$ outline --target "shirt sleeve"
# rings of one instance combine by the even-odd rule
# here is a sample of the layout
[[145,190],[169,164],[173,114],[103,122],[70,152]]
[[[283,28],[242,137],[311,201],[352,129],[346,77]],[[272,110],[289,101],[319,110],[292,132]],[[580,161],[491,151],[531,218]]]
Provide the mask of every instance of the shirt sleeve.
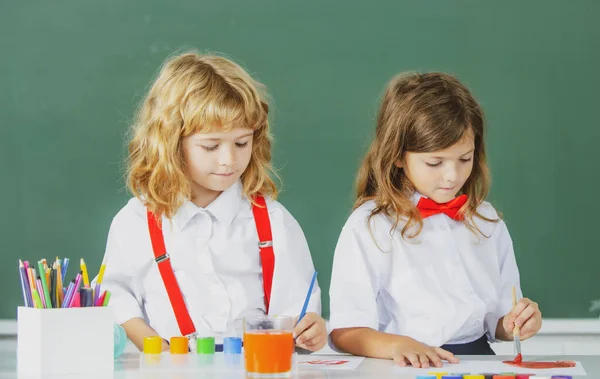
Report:
[[121,324],[135,317],[144,318],[144,314],[142,306],[142,299],[138,290],[134,285],[133,279],[136,271],[135,262],[131,262],[130,256],[130,252],[124,251],[118,237],[125,231],[119,221],[116,218],[111,225],[107,240],[107,244],[105,253],[106,267],[102,283],[101,282],[102,290],[107,290],[111,292],[110,305],[114,311],[117,323]]
[[[275,269],[274,273],[269,314],[274,315],[283,315],[295,317],[300,315],[315,269],[307,241],[300,225],[287,210],[278,204],[280,208],[270,214],[271,218],[273,241],[273,246],[275,253]],[[321,290],[316,279],[306,311],[321,314]]]
[[493,342],[500,342],[495,337],[498,321],[512,310],[513,306],[512,301],[512,291],[513,285],[516,289],[517,299],[522,298],[522,292],[520,286],[520,281],[519,272],[514,252],[512,240],[505,223],[500,219],[497,229],[496,244],[497,248],[500,276],[499,275],[498,299],[495,311],[487,314],[485,320],[486,333],[489,340]]
[[380,274],[378,259],[384,253],[379,249],[367,227],[366,217],[356,217],[352,215],[342,230],[335,249],[330,288],[330,330],[352,327],[367,327],[377,330],[379,326],[377,307],[377,298],[380,287]]

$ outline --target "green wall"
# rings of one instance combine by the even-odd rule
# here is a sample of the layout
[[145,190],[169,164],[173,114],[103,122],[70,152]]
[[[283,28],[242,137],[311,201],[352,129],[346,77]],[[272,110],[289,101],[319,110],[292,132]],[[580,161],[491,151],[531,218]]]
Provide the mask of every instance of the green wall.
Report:
[[538,301],[546,317],[591,317],[590,300],[600,298],[598,214],[600,210],[595,194],[599,186],[597,144],[600,134],[598,118],[600,51],[600,1],[339,1],[157,1],[89,1],[61,0],[5,2],[0,13],[0,90],[0,198],[3,202],[0,226],[2,269],[0,281],[5,297],[0,306],[0,318],[16,318],[16,306],[22,302],[17,268],[17,258],[35,260],[57,256],[84,257],[94,274],[100,264],[111,219],[128,200],[123,181],[124,137],[136,106],[161,62],[174,51],[194,47],[232,56],[268,86],[274,99],[272,124],[275,136],[275,162],[285,182],[280,199],[304,226],[323,288],[326,315],[332,255],[338,234],[352,206],[354,173],[371,136],[379,97],[389,77],[402,70],[439,70],[457,74],[473,91],[485,109],[489,123],[488,146],[493,178],[492,202],[503,212],[513,238],[525,295]]

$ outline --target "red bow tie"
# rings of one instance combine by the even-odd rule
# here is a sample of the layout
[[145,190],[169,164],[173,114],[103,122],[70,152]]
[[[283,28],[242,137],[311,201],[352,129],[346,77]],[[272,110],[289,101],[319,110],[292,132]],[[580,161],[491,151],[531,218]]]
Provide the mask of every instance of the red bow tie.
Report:
[[460,221],[464,219],[463,215],[458,214],[459,209],[467,202],[468,198],[467,194],[463,194],[446,203],[439,204],[429,198],[421,197],[417,205],[422,217],[425,218],[436,214],[443,213],[449,217],[456,220]]

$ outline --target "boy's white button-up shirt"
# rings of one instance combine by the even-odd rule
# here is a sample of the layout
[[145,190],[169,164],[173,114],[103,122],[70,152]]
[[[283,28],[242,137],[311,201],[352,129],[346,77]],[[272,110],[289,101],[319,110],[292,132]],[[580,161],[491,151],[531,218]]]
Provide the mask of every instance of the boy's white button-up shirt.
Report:
[[[241,320],[244,316],[265,313],[262,273],[257,231],[250,201],[242,194],[241,183],[237,182],[204,209],[188,201],[180,207],[172,219],[163,218],[163,234],[175,276],[198,334],[220,338],[240,333]],[[153,254],[147,222],[146,209],[138,198],[132,198],[114,218],[109,232],[106,250],[106,269],[101,289],[111,291],[110,305],[114,308],[118,324],[135,317],[143,318],[165,340],[181,334]],[[266,198],[272,231],[275,265],[269,314],[297,316],[300,312],[314,272],[314,267],[305,237],[298,223],[279,202]],[[321,306],[319,285],[315,284],[308,310],[320,314]]]
[[[496,223],[475,219],[477,226],[488,238],[469,230],[462,222],[454,220],[442,213],[423,219],[423,230],[413,239],[406,240],[401,237],[401,231],[406,222],[401,220],[396,228],[392,230],[393,219],[380,213],[367,222],[375,205],[374,201],[368,201],[353,212],[343,228],[335,251],[330,291],[330,328],[367,327],[384,332],[408,336],[431,346],[469,343],[487,334],[489,340],[494,341],[498,320],[512,309],[512,286],[516,287],[518,296],[521,296],[519,274],[510,237],[505,223],[501,220]],[[497,219],[498,215],[490,203],[483,203],[477,211],[489,218]],[[422,195],[416,193],[411,199],[416,204]]]

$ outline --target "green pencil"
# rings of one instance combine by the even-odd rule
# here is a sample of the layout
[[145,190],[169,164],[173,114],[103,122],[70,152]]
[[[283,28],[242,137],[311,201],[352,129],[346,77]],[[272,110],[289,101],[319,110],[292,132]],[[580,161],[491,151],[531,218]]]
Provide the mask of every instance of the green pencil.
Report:
[[39,295],[36,289],[33,289],[32,292],[32,296],[34,299],[36,306],[36,308],[40,309],[44,309],[43,304]]
[[107,306],[109,303],[110,298],[111,294],[110,291],[107,290],[106,293],[102,306]]
[[40,276],[41,281],[43,290],[43,295],[45,299],[47,308],[52,308],[52,305],[46,279],[44,263],[41,259],[38,263],[38,267],[40,271],[39,271],[41,275]]

